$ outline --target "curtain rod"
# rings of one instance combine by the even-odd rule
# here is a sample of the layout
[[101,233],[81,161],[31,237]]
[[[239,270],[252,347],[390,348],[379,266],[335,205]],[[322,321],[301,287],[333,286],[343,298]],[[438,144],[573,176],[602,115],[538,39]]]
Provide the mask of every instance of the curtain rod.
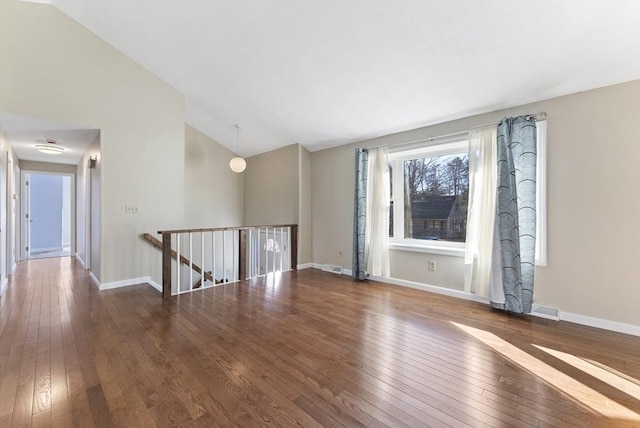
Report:
[[[496,126],[500,123],[498,122],[475,126],[468,129],[468,130],[428,137],[416,140],[406,142],[391,144],[386,144],[362,149],[365,150],[371,150],[383,147],[394,147],[406,145],[410,145],[419,143],[424,142],[430,142],[434,140],[466,134],[473,130],[490,126]],[[532,118],[536,121],[546,120],[546,112],[541,112],[541,113],[525,115],[526,119]]]

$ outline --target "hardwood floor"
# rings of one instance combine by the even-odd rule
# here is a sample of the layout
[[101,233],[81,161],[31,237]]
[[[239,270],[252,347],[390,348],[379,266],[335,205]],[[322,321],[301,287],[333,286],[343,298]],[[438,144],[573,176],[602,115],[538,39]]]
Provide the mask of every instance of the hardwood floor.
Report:
[[393,426],[460,426],[483,427],[516,426],[638,426],[640,422],[640,338],[571,324],[527,317],[510,316],[479,304],[396,286],[353,282],[350,278],[309,269],[235,284],[228,284],[163,301],[160,294],[145,284],[99,293],[73,258],[33,260],[21,263],[0,303],[0,426],[113,427],[178,426],[304,426]]

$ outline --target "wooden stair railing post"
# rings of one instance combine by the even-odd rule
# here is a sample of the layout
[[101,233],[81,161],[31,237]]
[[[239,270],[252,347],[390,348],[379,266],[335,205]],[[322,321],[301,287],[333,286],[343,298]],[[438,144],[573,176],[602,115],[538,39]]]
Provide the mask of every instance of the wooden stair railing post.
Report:
[[298,254],[298,229],[297,225],[291,225],[291,243],[290,256],[291,264],[290,268],[293,270],[297,270]]
[[242,229],[238,231],[239,233],[239,243],[238,248],[239,252],[238,256],[239,264],[239,275],[238,279],[242,281],[243,280],[247,279],[247,231],[244,229]]
[[163,297],[171,297],[171,265],[172,261],[171,238],[171,233],[162,233],[162,293]]

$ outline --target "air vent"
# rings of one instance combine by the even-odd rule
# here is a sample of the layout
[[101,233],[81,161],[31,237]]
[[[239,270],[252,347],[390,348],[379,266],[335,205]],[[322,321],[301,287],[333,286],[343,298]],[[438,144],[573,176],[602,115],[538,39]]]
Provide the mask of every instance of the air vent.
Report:
[[322,271],[335,273],[338,274],[342,274],[342,272],[343,268],[340,266],[324,264],[322,266]]

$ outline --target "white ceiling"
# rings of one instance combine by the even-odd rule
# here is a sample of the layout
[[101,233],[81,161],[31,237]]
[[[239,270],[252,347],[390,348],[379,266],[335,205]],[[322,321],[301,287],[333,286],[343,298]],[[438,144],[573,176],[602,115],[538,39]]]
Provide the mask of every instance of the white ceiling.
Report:
[[[22,160],[69,164],[78,164],[89,145],[93,142],[99,131],[95,129],[87,129],[80,126],[4,113],[0,113],[0,127],[11,143],[17,157]],[[56,140],[58,145],[65,149],[64,153],[55,155],[38,152],[35,147],[39,144],[46,144],[46,140]]]
[[[113,1],[37,0],[49,2],[186,95],[186,122],[245,157],[294,143],[316,150],[516,105],[640,78],[640,1],[254,1]],[[236,151],[235,123],[241,125],[240,148]]]

